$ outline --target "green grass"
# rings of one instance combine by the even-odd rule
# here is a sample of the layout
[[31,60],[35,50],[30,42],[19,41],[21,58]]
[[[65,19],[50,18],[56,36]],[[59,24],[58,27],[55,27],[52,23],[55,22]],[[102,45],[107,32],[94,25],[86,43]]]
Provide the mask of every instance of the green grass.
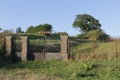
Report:
[[82,80],[80,79],[85,80],[119,80],[120,78],[120,64],[120,59],[116,59],[116,60],[109,61],[97,62],[79,62],[71,61],[65,62],[56,60],[50,61],[34,61],[24,62],[10,63],[12,62],[6,63],[0,63],[0,79],[3,80],[7,79],[8,80],[17,80],[15,79],[22,80],[43,80],[41,79],[48,80]]
[[95,53],[101,54],[102,53],[115,53],[116,52],[116,48],[117,48],[117,53],[118,52],[120,52],[120,41],[117,42],[117,47],[116,46],[116,44],[114,40],[113,42],[99,43],[98,44],[99,46],[95,49]]
[[85,53],[92,53],[99,54],[110,53],[108,54],[116,53],[116,48],[118,53],[120,52],[120,40],[118,40],[117,42],[117,46],[115,41],[107,42],[87,42],[85,41],[77,44],[76,42],[77,45],[72,47],[73,53],[79,54],[82,53],[80,54]]
[[120,40],[117,41],[117,46],[115,41],[107,42],[100,42],[86,41],[80,42],[82,43],[78,42],[75,44],[78,44],[74,46],[72,47],[71,48],[71,54],[73,55],[73,59],[75,60],[84,61],[89,61],[87,60],[91,61],[95,61],[110,60],[117,58],[115,57],[120,57]]

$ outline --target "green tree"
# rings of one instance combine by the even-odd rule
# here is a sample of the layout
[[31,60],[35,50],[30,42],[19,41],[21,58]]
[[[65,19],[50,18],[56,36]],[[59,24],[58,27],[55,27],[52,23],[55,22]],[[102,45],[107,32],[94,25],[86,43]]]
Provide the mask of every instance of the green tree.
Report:
[[21,27],[17,27],[19,28],[16,28],[16,33],[22,33],[22,31]]
[[28,27],[27,31],[25,32],[28,33],[38,33],[47,32],[51,33],[52,31],[52,25],[48,24],[41,24],[37,26],[32,26]]
[[26,33],[34,33],[34,27],[33,26],[29,26],[27,29]]
[[3,33],[7,33],[12,34],[14,33],[13,29],[6,29],[8,30],[4,30]]
[[77,15],[75,21],[73,23],[73,28],[76,28],[80,30],[81,32],[82,30],[82,33],[86,34],[88,32],[93,30],[100,29],[101,25],[99,22],[100,21],[96,19],[90,15],[86,14],[80,14],[82,15]]

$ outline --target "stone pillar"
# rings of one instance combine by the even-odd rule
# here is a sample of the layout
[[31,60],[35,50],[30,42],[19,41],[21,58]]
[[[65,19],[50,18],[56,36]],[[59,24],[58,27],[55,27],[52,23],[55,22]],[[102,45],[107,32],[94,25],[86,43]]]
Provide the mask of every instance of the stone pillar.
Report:
[[63,60],[66,61],[68,60],[68,54],[69,56],[68,49],[68,35],[62,35],[60,36],[61,38],[61,53],[63,57]]
[[22,47],[21,58],[22,61],[27,61],[28,48],[28,44],[29,40],[28,42],[28,36],[22,36],[21,39],[22,43]]
[[12,55],[12,44],[13,40],[12,42],[12,36],[7,36],[5,37],[6,39],[6,57],[11,57]]

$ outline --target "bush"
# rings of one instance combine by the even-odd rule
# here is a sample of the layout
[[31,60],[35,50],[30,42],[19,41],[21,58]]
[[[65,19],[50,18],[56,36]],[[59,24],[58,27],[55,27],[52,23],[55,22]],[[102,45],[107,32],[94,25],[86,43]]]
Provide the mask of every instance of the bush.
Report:
[[84,34],[78,34],[77,37],[81,39],[85,39],[84,36]]
[[106,34],[103,34],[99,36],[98,40],[101,41],[111,41],[110,36]]
[[96,29],[98,30],[93,30],[87,33],[88,34],[88,38],[91,40],[98,41],[96,40],[101,41],[107,41],[109,39],[109,35],[108,35],[100,29]]
[[88,38],[91,40],[96,40],[94,41],[98,40],[99,36],[100,38],[100,35],[104,34],[103,33],[101,29],[96,29],[98,30],[93,30],[87,33],[88,34]]

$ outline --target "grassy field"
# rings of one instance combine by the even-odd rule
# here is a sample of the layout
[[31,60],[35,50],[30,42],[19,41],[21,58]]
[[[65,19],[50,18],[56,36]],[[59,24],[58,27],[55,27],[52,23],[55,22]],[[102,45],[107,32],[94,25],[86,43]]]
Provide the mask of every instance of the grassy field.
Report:
[[107,42],[103,42],[89,41],[81,40],[75,41],[75,39],[73,43],[72,41],[72,43],[76,44],[72,46],[71,49],[71,55],[72,53],[74,57],[78,57],[83,55],[84,56],[89,56],[90,57],[91,55],[91,59],[94,55],[95,56],[101,57],[100,58],[105,56],[109,57],[110,56],[111,57],[120,56],[120,40],[117,40],[117,42],[115,41]]
[[107,61],[103,60],[102,62],[97,62],[97,63],[93,61],[94,62],[89,61],[85,62],[79,62],[71,61],[65,62],[56,60],[52,61],[36,61],[22,62],[12,63],[8,61],[9,62],[0,62],[0,80],[120,80],[120,59],[118,58],[116,59],[111,61]]
[[75,46],[70,46],[73,48],[78,52],[76,53],[91,53],[89,52],[94,53],[100,54],[98,53],[102,54],[100,53],[115,53],[116,52],[116,48],[117,48],[117,52],[120,52],[120,42],[119,38],[117,41],[117,45],[116,46],[116,41],[105,42],[101,42],[86,40],[77,39],[73,40],[71,38],[71,42],[75,44]]

